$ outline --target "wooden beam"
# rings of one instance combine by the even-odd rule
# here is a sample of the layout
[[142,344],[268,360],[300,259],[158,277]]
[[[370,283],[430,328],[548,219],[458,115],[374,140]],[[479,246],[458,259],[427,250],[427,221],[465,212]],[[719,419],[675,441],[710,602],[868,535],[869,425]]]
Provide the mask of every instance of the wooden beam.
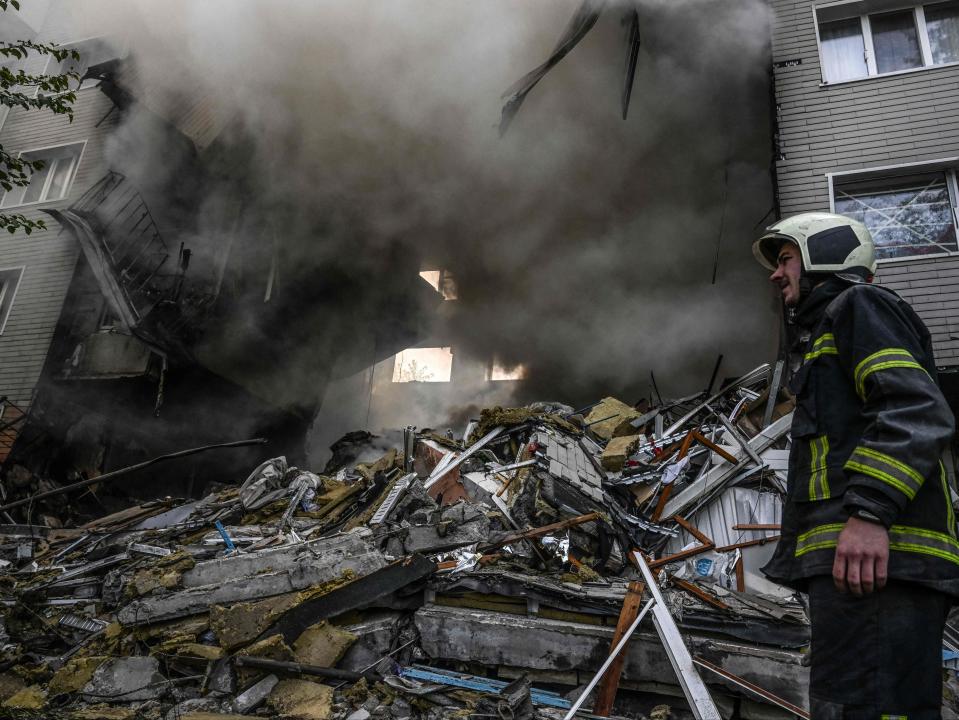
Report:
[[[612,711],[626,657],[626,653],[624,649],[612,662],[597,689],[597,694],[593,709],[593,714],[604,717],[608,717]],[[630,582],[623,603],[616,628],[611,641],[610,652],[614,649],[635,620],[641,608],[642,596],[646,586],[641,582]]]
[[779,541],[780,535],[767,537],[728,545],[715,548],[716,552],[720,553],[757,545],[763,545],[767,543]]
[[518,541],[538,538],[546,535],[585,523],[601,519],[601,514],[597,512],[593,512],[584,515],[578,516],[544,526],[510,534],[504,538],[494,543],[483,546],[485,550],[501,547]]
[[782,525],[773,523],[768,524],[756,523],[739,523],[732,526],[732,530],[780,530]]
[[704,602],[721,610],[730,610],[730,606],[720,600],[710,593],[692,583],[686,581],[675,576],[671,576],[671,581],[678,587]]
[[739,465],[739,460],[718,445],[714,443],[697,431],[693,429],[692,433],[697,441],[719,455],[728,462],[733,465]]

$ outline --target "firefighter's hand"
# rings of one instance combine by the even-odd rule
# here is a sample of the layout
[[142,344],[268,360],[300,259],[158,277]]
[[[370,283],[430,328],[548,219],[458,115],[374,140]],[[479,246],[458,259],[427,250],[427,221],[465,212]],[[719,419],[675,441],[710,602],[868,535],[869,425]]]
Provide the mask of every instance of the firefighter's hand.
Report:
[[849,592],[858,596],[870,593],[885,586],[887,579],[889,548],[888,532],[882,525],[851,517],[840,534],[834,560],[833,573],[834,584],[841,593]]

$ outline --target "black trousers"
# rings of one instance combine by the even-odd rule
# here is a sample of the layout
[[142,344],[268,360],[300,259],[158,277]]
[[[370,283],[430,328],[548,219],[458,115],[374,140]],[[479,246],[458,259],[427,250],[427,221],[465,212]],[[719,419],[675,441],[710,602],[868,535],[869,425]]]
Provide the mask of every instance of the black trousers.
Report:
[[910,720],[940,719],[942,700],[942,634],[951,599],[944,594],[910,583],[890,581],[884,589],[862,597],[839,593],[835,588],[831,577],[817,577],[810,580],[808,587],[811,619],[810,710],[813,720],[875,720],[886,718],[906,717]]

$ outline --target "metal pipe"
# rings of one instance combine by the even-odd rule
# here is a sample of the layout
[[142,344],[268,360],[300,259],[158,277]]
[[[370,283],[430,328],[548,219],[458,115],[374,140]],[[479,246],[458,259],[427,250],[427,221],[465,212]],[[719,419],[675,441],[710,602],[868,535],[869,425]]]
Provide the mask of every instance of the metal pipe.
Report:
[[563,720],[571,720],[589,695],[602,678],[606,671],[625,646],[641,622],[656,602],[656,598],[651,598],[646,604],[635,620],[631,625],[595,675],[565,716]]

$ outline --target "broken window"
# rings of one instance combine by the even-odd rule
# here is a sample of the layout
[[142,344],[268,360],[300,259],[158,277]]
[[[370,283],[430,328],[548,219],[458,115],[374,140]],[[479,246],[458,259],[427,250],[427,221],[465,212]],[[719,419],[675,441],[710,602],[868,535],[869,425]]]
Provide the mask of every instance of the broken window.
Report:
[[12,308],[14,300],[24,269],[24,267],[9,269],[0,269],[0,335],[4,331],[6,323]]
[[32,203],[57,200],[66,196],[71,182],[76,173],[83,147],[82,143],[22,152],[19,157],[33,161],[40,160],[45,164],[41,170],[33,172],[29,185],[25,187],[16,187],[5,193],[0,207],[5,208]]
[[957,252],[957,242],[955,214],[955,175],[951,170],[889,177],[878,177],[834,183],[834,206],[836,212],[861,221],[869,228],[876,246],[876,256],[879,260]]
[[890,3],[872,1],[816,7],[823,82],[833,83],[945,64],[959,62],[959,4],[956,0],[897,9],[892,12],[874,12],[888,7]]
[[451,381],[452,360],[453,356],[450,347],[434,347],[432,348],[415,348],[407,349],[397,354],[395,358],[392,382],[398,383],[409,382],[447,382]]
[[923,65],[916,25],[914,10],[907,10],[870,16],[870,22],[877,72],[879,74],[919,67]]
[[489,381],[517,381],[527,378],[527,370],[525,365],[519,364],[512,366],[502,364],[498,359],[494,359],[489,370]]
[[937,64],[941,64],[959,61],[959,2],[947,2],[924,6],[925,21],[933,62]]
[[[118,53],[106,38],[98,37],[64,45],[62,49],[75,50],[81,55],[79,60],[69,57],[59,62],[52,58],[47,74],[54,75],[75,72],[82,79],[89,67],[99,64],[118,57]],[[70,83],[72,89],[80,89],[96,84],[97,80],[89,79],[82,82],[77,88],[74,82]]]
[[455,282],[450,272],[446,270],[424,270],[419,273],[420,277],[427,281],[432,287],[443,295],[444,300],[453,300],[457,299],[457,294]]

